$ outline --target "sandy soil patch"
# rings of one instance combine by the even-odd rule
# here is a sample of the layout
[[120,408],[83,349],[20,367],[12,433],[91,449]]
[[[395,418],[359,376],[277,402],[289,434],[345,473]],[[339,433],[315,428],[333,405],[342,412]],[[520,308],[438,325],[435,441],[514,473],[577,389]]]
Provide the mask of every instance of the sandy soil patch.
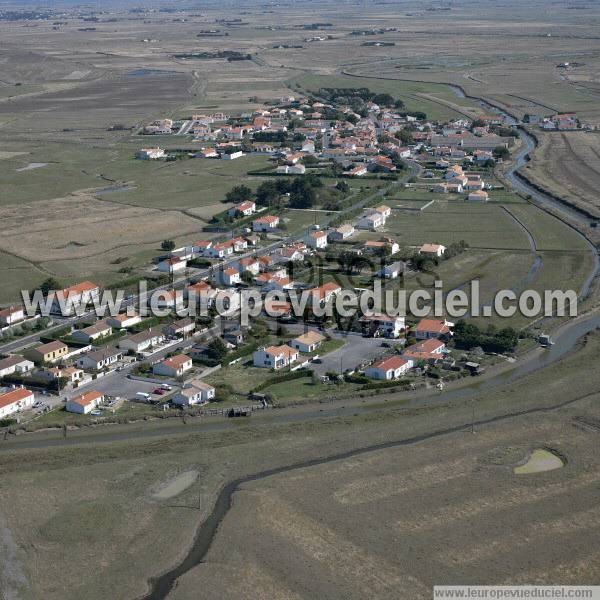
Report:
[[183,492],[197,481],[199,474],[198,470],[190,470],[179,474],[162,485],[157,491],[152,494],[154,498],[162,500],[172,498]]

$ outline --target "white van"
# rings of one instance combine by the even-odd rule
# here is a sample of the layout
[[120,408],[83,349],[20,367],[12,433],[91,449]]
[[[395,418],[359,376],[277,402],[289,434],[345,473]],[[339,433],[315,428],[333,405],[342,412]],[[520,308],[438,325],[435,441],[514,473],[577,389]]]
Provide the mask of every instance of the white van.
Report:
[[138,392],[137,394],[136,392],[136,398],[146,401],[150,400],[151,396],[150,394],[142,392]]

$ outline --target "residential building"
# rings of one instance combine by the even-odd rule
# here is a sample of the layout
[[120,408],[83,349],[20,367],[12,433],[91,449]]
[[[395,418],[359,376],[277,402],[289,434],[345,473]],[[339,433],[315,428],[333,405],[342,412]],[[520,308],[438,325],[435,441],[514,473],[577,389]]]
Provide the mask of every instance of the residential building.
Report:
[[184,385],[184,387],[173,395],[171,400],[175,405],[186,406],[198,404],[206,404],[215,397],[215,388],[212,386],[199,379],[192,379]]
[[446,248],[444,245],[427,243],[421,246],[418,253],[425,255],[433,256],[438,258],[444,255]]
[[254,257],[246,257],[240,259],[237,263],[237,267],[241,273],[248,272],[256,276],[260,271],[260,265],[258,260]]
[[26,409],[34,404],[34,393],[24,388],[16,388],[0,394],[0,419],[5,418],[18,411]]
[[313,231],[308,234],[306,243],[310,248],[317,249],[323,249],[327,247],[327,233],[323,231],[317,230],[319,231]]
[[81,369],[73,367],[53,367],[36,372],[36,377],[37,376],[50,381],[54,381],[60,379],[67,379],[66,384],[71,386],[83,380],[84,376],[84,371]]
[[309,331],[289,341],[289,345],[293,348],[303,353],[310,353],[315,351],[327,338],[323,335],[315,331]]
[[221,284],[231,287],[241,283],[241,279],[240,272],[236,268],[230,267],[229,267],[217,272],[216,277]]
[[278,226],[280,220],[278,216],[269,215],[261,217],[253,221],[253,231],[258,232],[267,232],[275,230]]
[[222,158],[220,159],[229,160],[233,160],[239,158],[243,156],[243,152],[241,150],[228,153],[222,152],[220,156]]
[[185,337],[186,335],[190,334],[194,331],[196,326],[195,321],[188,317],[173,322],[163,328],[163,333],[167,336],[172,337],[181,336]]
[[138,151],[136,155],[137,158],[143,160],[154,160],[166,157],[165,156],[165,151],[158,147],[153,148],[144,148]]
[[397,278],[404,273],[406,267],[406,263],[402,261],[397,261],[385,266],[377,272],[378,276],[385,279],[393,279]]
[[58,361],[64,357],[69,353],[69,349],[67,345],[60,341],[56,340],[48,343],[42,344],[27,351],[26,354],[35,364],[53,363]]
[[271,368],[277,370],[289,365],[298,359],[298,351],[295,349],[287,345],[283,345],[279,346],[272,346],[260,348],[253,353],[253,362],[254,366],[262,368]]
[[277,167],[276,172],[279,174],[301,175],[305,174],[306,168],[303,164],[299,163],[292,165],[281,165]]
[[374,337],[398,338],[406,328],[405,317],[398,315],[389,315],[377,313],[365,315],[361,318],[363,329],[363,335]]
[[61,290],[49,292],[49,296],[53,297],[53,302],[51,310],[53,313],[60,314],[64,316],[68,316],[72,315],[76,307],[88,304],[99,299],[99,287],[94,283],[89,281],[85,281]]
[[0,310],[0,325],[7,326],[11,325],[20,321],[24,320],[25,316],[23,307],[14,305],[4,309]]
[[172,256],[160,261],[157,265],[156,269],[161,272],[163,272],[171,274],[183,272],[187,267],[187,260],[176,256]]
[[385,238],[377,241],[371,240],[366,241],[363,246],[365,252],[377,253],[385,250],[387,254],[393,255],[397,253],[400,248],[399,244],[395,241],[389,238]]
[[113,317],[109,317],[105,319],[107,324],[114,329],[118,330],[127,329],[141,322],[143,320],[139,315],[135,314],[130,315],[126,313],[122,313]]
[[413,345],[404,350],[402,356],[408,359],[412,359],[414,362],[421,361],[434,362],[443,358],[445,347],[445,343],[440,340],[434,339],[427,339]]
[[71,335],[73,339],[82,342],[89,344],[96,340],[112,335],[112,330],[111,326],[107,324],[107,322],[103,320],[81,329],[74,331]]
[[370,378],[380,380],[391,380],[396,379],[406,374],[413,366],[413,360],[394,355],[375,362],[365,370],[365,375]]
[[433,319],[423,319],[414,327],[414,333],[417,340],[422,340],[434,338],[446,337],[450,335],[450,329],[449,324],[445,321]]
[[73,397],[67,401],[65,408],[66,411],[80,414],[87,414],[94,410],[96,407],[104,401],[104,395],[100,392],[95,390],[91,390]]
[[126,351],[130,351],[135,353],[144,352],[149,350],[163,342],[164,342],[164,333],[152,328],[137,334],[125,337],[119,341],[119,348]]
[[374,213],[372,214],[366,215],[359,219],[356,224],[356,229],[375,231],[385,225],[385,217],[379,213]]
[[344,224],[335,229],[329,230],[328,233],[328,240],[331,242],[338,242],[346,240],[354,234],[355,230],[354,226],[351,224]]
[[385,223],[385,221],[391,214],[391,209],[389,206],[385,205],[381,205],[376,207],[367,209],[367,214],[379,214],[383,216]]
[[192,360],[190,357],[183,354],[179,354],[164,360],[154,365],[153,366],[153,373],[159,375],[171,377],[180,377],[185,373],[192,369]]
[[123,357],[123,352],[115,347],[106,347],[89,352],[78,357],[75,364],[80,368],[86,371],[97,372],[109,368],[119,362]]
[[26,359],[22,356],[18,355],[12,355],[0,360],[0,378],[16,373],[21,374],[29,372],[34,368],[34,363],[31,361]]
[[234,206],[228,210],[228,215],[232,217],[240,216],[247,217],[256,212],[256,205],[254,201],[244,201]]

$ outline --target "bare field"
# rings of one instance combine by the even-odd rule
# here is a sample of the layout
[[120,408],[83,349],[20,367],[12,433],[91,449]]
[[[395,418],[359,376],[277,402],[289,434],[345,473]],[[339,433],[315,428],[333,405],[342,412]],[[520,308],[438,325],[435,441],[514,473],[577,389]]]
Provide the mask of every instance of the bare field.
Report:
[[597,190],[600,186],[600,137],[597,133],[577,132],[546,133],[536,132],[540,144],[533,154],[531,161],[524,171],[527,177],[540,186],[597,216],[600,217],[600,201]]

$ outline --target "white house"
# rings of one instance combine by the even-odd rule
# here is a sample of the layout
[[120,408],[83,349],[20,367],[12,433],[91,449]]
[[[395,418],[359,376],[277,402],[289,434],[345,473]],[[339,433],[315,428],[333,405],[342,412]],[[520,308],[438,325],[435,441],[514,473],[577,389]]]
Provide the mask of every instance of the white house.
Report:
[[215,397],[215,388],[212,386],[199,379],[192,379],[184,385],[184,387],[172,396],[171,400],[175,405],[186,406],[197,404],[203,404],[207,403]]
[[237,263],[237,267],[241,273],[245,272],[249,272],[254,275],[257,275],[260,271],[260,264],[258,260],[254,257],[246,257],[240,259]]
[[179,377],[192,369],[192,359],[188,356],[183,354],[179,354],[153,365],[153,373],[159,375],[173,377]]
[[395,355],[376,362],[366,369],[365,370],[365,375],[370,378],[381,380],[389,380],[396,379],[407,373],[413,367],[413,361],[397,355]]
[[367,209],[367,214],[379,214],[383,216],[384,220],[388,218],[391,214],[391,209],[389,206],[385,205],[381,205],[376,207]]
[[404,271],[406,266],[403,261],[396,261],[396,262],[386,265],[378,271],[377,275],[382,278],[387,279],[394,279],[399,277]]
[[109,317],[105,319],[106,323],[111,327],[116,330],[127,329],[141,322],[142,320],[140,316],[136,314],[132,314],[130,317],[127,313],[123,313],[113,317]]
[[291,347],[303,353],[309,353],[314,351],[326,340],[325,336],[315,331],[309,331],[304,334],[293,339],[289,343]]
[[43,378],[50,381],[54,381],[62,378],[67,380],[67,383],[72,385],[83,380],[84,376],[84,370],[73,367],[52,367],[37,372],[36,376]]
[[82,414],[88,414],[98,406],[104,399],[104,395],[100,392],[95,390],[91,390],[76,396],[67,401],[65,408],[65,411]]
[[280,220],[278,216],[269,215],[261,217],[253,221],[253,231],[258,232],[265,232],[272,231],[278,227]]
[[446,248],[445,246],[438,244],[433,244],[427,243],[422,245],[419,251],[420,254],[438,257],[438,258],[444,255]]
[[62,314],[62,316],[71,316],[77,306],[86,305],[94,301],[98,301],[99,297],[99,287],[94,283],[89,281],[85,281],[61,290],[49,292],[49,296],[53,297],[53,302],[51,310],[53,313]]
[[367,325],[373,335],[377,334],[387,338],[398,338],[402,332],[406,329],[405,317],[398,315],[390,315],[375,313],[374,314],[366,315],[361,318],[363,325]]
[[139,352],[143,352],[163,342],[165,338],[163,333],[155,329],[152,328],[137,334],[125,337],[119,341],[119,348],[126,351]]
[[191,333],[195,330],[196,325],[194,320],[188,317],[173,322],[163,328],[163,333],[167,336],[175,337],[176,336],[184,336]]
[[290,174],[301,175],[306,172],[306,168],[303,164],[299,164],[289,165],[281,165],[277,167],[276,172],[279,174]]
[[112,335],[112,329],[110,325],[108,325],[106,321],[98,321],[98,322],[84,328],[75,331],[71,334],[74,339],[88,344],[98,339]]
[[385,217],[380,213],[375,212],[375,213],[364,216],[357,221],[356,226],[357,229],[375,231],[379,228],[385,226]]
[[352,236],[354,234],[355,230],[354,226],[350,224],[344,224],[335,229],[328,231],[328,237],[329,241],[333,242],[337,242],[345,240]]
[[313,231],[308,234],[306,243],[310,247],[314,249],[323,249],[327,247],[327,233],[323,231]]
[[224,285],[229,286],[234,286],[241,283],[241,279],[240,272],[236,269],[232,267],[228,267],[218,272],[218,278],[220,282]]
[[272,346],[260,348],[253,353],[253,362],[254,366],[262,368],[271,368],[276,370],[289,365],[298,359],[299,351],[287,345],[282,345],[280,346]]
[[24,320],[25,316],[23,307],[17,306],[11,306],[5,309],[0,310],[0,325],[11,325],[20,321]]
[[34,368],[34,364],[32,361],[28,360],[21,356],[17,355],[12,355],[0,360],[0,378],[6,376],[16,373],[20,374],[29,372]]
[[144,148],[138,151],[136,155],[137,158],[143,160],[154,160],[166,157],[163,149],[157,147],[155,148]]
[[255,212],[256,212],[256,205],[254,201],[244,201],[234,206],[228,210],[228,215],[232,217],[239,216],[249,216]]
[[105,368],[108,368],[121,360],[123,356],[123,352],[114,347],[107,347],[89,352],[86,354],[82,355],[77,359],[76,364],[78,367],[87,371],[99,371]]
[[24,388],[16,388],[4,393],[0,394],[0,419],[8,416],[14,413],[29,407],[34,404],[34,393]]
[[161,272],[165,272],[171,274],[181,272],[186,270],[187,264],[187,260],[179,257],[170,257],[160,261],[157,265],[157,270]]

